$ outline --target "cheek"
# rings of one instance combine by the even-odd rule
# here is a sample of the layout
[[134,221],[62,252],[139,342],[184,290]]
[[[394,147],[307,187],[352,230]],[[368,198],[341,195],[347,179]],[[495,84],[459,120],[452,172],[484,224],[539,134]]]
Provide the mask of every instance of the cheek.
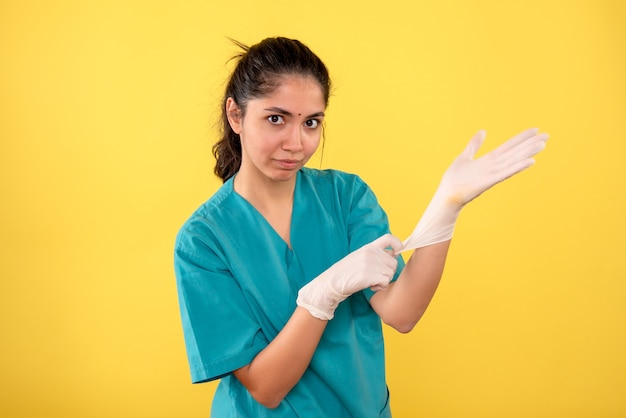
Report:
[[308,140],[304,142],[304,146],[307,152],[312,154],[316,151],[319,146],[321,142],[321,135],[322,134],[319,133],[312,135],[308,138]]
[[258,126],[244,125],[240,137],[241,139],[242,147],[249,151],[260,152],[271,149],[276,141],[275,136],[268,130]]

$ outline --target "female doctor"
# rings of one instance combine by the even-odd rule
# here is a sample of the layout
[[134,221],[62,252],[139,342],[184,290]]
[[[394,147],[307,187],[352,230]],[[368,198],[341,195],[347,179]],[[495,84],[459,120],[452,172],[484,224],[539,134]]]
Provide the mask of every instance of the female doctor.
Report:
[[[193,383],[222,379],[213,398],[211,413],[213,417],[390,417],[381,320],[402,334],[411,331],[425,311],[440,281],[456,219],[463,206],[493,185],[532,165],[532,156],[543,149],[547,136],[533,129],[522,132],[487,155],[473,159],[486,134],[480,131],[445,173],[435,195],[410,238],[403,242],[390,234],[388,219],[372,191],[358,176],[334,170],[315,170],[304,166],[319,146],[331,84],[327,69],[320,59],[300,41],[283,38],[269,38],[251,47],[243,46],[223,99],[223,137],[213,148],[217,160],[215,172],[225,184],[189,218],[178,234],[175,247],[175,269],[185,341]],[[406,266],[399,252],[415,249]]]

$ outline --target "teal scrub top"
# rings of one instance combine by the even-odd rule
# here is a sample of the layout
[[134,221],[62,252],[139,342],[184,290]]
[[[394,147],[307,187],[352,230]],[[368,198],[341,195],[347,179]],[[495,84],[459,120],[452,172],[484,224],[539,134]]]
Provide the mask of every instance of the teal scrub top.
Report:
[[[340,304],[328,324],[306,372],[276,409],[269,409],[256,402],[231,372],[246,365],[276,337],[295,310],[298,290],[344,256],[390,231],[388,219],[370,188],[357,176],[337,171],[304,168],[297,173],[291,224],[291,249],[258,211],[234,190],[232,177],[186,221],[178,234],[175,247],[175,268],[181,315],[192,383],[221,379],[214,396],[211,412],[212,417],[391,417],[385,374],[384,348],[381,321],[368,302],[373,293],[369,288],[354,294]],[[400,258],[396,278],[405,264]]]

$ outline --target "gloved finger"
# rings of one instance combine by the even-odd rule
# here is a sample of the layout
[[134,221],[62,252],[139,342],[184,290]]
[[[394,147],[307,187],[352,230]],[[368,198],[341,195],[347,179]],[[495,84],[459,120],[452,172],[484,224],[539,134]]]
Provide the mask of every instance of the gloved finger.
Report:
[[388,250],[389,249],[393,250],[393,257],[399,253],[403,246],[402,242],[396,237],[390,234],[386,234],[371,242],[371,245],[377,248],[384,250]]
[[376,292],[378,291],[385,290],[388,288],[389,282],[386,284],[380,284],[374,285],[369,287],[371,290]]
[[374,279],[374,281],[370,284],[369,288],[375,291],[382,290],[386,289],[388,286],[391,280],[392,276],[389,277],[385,275],[377,275]]
[[373,291],[378,292],[376,291],[386,290],[388,286],[388,284],[384,285],[378,285],[370,286],[369,288]]
[[530,138],[534,137],[539,132],[539,128],[530,128],[514,136],[502,144],[493,151],[494,155],[501,155],[506,153],[510,150],[516,147]]
[[533,165],[535,161],[532,157],[545,148],[545,140],[547,139],[547,135],[545,135],[540,138],[526,145],[511,155],[507,156],[507,160],[498,162],[495,166],[491,176],[493,178],[494,184],[502,181],[528,168]]
[[369,249],[368,253],[363,254],[370,266],[370,269],[380,274],[391,277],[396,271],[398,262],[396,256],[395,250],[391,248],[382,249],[373,247]]
[[394,273],[398,263],[397,257],[402,251],[404,248],[404,243],[402,242],[400,248],[388,248],[384,250],[386,254],[390,256],[391,257],[387,259],[388,261],[388,265],[394,269]]
[[545,148],[546,142],[549,136],[545,133],[542,133],[529,138],[501,155],[501,159],[504,163],[509,162],[513,164],[521,160],[532,157]]
[[472,138],[464,150],[461,155],[466,158],[472,160],[480,147],[481,147],[486,137],[486,131],[480,129]]
[[369,271],[367,280],[371,286],[377,280],[390,280],[394,275],[397,269],[398,261],[396,257],[389,254],[388,250],[374,249],[374,251],[366,255],[367,259],[366,263],[368,272]]
[[384,250],[388,253],[380,260],[379,272],[386,277],[391,277],[395,274],[398,267],[398,260],[395,255],[388,254],[390,253],[388,252],[393,250]]
[[508,165],[500,169],[500,170],[493,174],[493,182],[492,186],[503,181],[524,170],[532,166],[536,161],[532,158],[527,158],[512,164]]

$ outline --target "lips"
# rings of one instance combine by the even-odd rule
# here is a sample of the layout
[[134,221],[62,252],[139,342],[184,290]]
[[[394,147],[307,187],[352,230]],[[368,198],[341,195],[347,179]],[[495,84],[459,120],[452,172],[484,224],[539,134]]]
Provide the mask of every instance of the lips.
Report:
[[281,168],[289,170],[296,168],[299,166],[300,162],[299,160],[283,159],[281,160],[276,160],[277,163]]

